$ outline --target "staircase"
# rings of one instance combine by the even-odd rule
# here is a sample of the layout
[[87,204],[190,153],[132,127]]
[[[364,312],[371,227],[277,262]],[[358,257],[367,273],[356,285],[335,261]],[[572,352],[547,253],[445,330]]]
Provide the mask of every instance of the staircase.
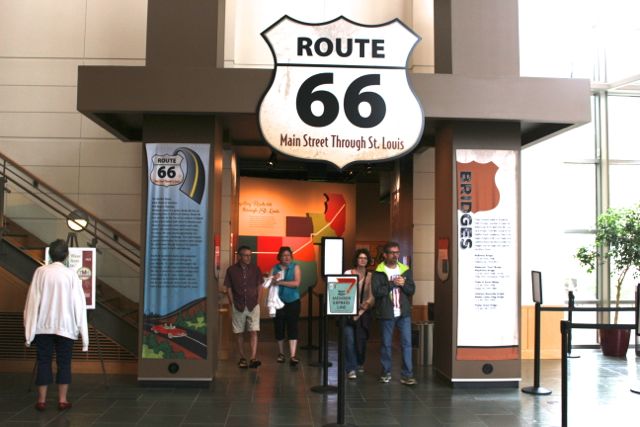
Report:
[[[133,293],[129,287],[129,294],[136,294],[139,281],[140,257],[140,247],[115,229],[0,153],[0,295],[11,295],[13,300],[0,303],[0,333],[3,338],[17,329],[22,329],[22,310],[29,283],[36,268],[44,263],[44,251],[52,236],[41,236],[52,229],[55,237],[55,230],[65,229],[68,216],[75,212],[82,212],[87,218],[87,226],[80,235],[90,237],[89,245],[97,248],[96,310],[89,310],[90,323],[105,340],[119,346],[118,354],[127,354],[134,359],[137,354],[139,304],[126,296],[117,288],[126,285],[136,286]],[[47,225],[37,232],[9,218],[13,208],[7,200],[12,191],[21,195],[19,210],[37,212]],[[28,199],[32,206],[24,206],[24,199]],[[22,351],[21,355],[29,355],[29,351]],[[20,312],[19,317],[10,313]]]

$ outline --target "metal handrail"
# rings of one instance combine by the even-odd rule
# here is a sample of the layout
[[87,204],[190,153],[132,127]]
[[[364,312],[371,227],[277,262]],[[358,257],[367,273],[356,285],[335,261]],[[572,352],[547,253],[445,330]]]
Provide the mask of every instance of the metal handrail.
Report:
[[135,242],[108,224],[97,216],[75,202],[36,176],[19,165],[6,155],[0,152],[0,177],[4,179],[37,200],[49,209],[64,219],[68,217],[71,212],[78,210],[88,214],[88,224],[84,231],[93,237],[91,246],[95,246],[98,242],[104,244],[135,267],[139,268],[141,263],[140,250],[140,245]]

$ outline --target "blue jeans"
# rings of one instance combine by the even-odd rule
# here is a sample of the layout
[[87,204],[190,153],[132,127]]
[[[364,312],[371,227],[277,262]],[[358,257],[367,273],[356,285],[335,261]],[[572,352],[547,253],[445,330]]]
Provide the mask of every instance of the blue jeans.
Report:
[[344,331],[345,365],[345,372],[355,371],[358,367],[364,366],[366,355],[366,350],[369,333],[369,329],[371,322],[371,313],[366,311],[356,323],[346,322]]
[[346,324],[343,331],[344,337],[345,363],[345,370],[347,373],[351,371],[355,371],[357,367],[356,338],[355,325],[351,324]]
[[392,347],[393,329],[396,325],[400,333],[400,337],[402,356],[402,364],[401,375],[405,377],[413,377],[412,359],[411,324],[411,316],[402,316],[391,319],[379,319],[381,330],[382,339],[381,350],[381,361],[383,374],[391,373],[392,365],[392,357],[391,353]]

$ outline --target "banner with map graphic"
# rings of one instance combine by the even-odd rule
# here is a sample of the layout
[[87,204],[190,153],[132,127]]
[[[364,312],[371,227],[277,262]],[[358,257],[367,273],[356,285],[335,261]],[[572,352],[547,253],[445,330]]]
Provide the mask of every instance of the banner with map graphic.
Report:
[[[294,259],[301,267],[302,279],[300,289],[301,295],[317,283],[320,272],[319,246],[323,237],[343,237],[345,248],[355,248],[355,186],[351,184],[326,183],[290,180],[277,180],[257,178],[241,177],[239,185],[239,234],[238,245],[249,245],[256,256],[257,263],[263,273],[269,272],[278,261],[276,257],[278,250],[281,246],[291,246]],[[349,265],[353,253],[345,253],[345,266]]]
[[208,183],[210,146],[206,144],[146,144],[148,168],[148,184],[146,234],[144,268],[144,313],[141,357],[147,359],[207,359],[206,321],[207,262],[209,258],[208,233]]
[[517,235],[518,214],[517,205],[517,153],[512,150],[481,150],[459,149],[456,153],[457,167],[456,171],[457,211],[458,295],[457,360],[512,359],[518,357],[519,328],[518,321],[518,258]]

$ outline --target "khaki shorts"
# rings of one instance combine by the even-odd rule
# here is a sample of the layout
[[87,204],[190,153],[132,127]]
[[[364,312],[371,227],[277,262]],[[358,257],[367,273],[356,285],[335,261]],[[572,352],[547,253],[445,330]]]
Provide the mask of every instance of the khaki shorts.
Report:
[[260,331],[260,306],[256,305],[252,311],[250,311],[245,307],[244,311],[240,312],[233,304],[232,307],[232,327],[233,333],[241,333],[247,331]]

